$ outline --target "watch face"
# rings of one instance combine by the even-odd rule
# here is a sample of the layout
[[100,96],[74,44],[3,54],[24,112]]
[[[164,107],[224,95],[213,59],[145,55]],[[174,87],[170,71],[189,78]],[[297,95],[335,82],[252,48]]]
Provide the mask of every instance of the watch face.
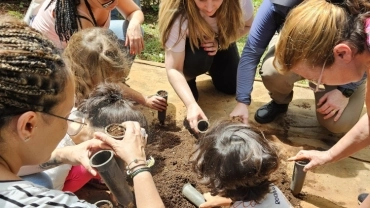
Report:
[[349,97],[354,93],[354,90],[350,89],[344,89],[342,92],[343,95],[348,98]]

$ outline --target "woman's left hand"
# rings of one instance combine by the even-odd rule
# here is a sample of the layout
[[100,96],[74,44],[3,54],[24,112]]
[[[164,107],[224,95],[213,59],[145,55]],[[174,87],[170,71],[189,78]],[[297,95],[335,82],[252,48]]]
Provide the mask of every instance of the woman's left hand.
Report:
[[328,119],[334,116],[334,121],[338,121],[347,105],[348,105],[349,99],[350,98],[345,97],[339,90],[335,89],[326,93],[319,101],[317,105],[318,106],[317,111],[318,112],[325,115],[323,119]]
[[208,51],[208,55],[212,56],[216,55],[216,54],[218,50],[219,45],[217,40],[215,39],[211,40],[208,40],[200,45],[202,46],[200,47],[203,47],[205,51]]
[[141,25],[135,21],[133,19],[132,22],[131,20],[127,29],[125,45],[130,47],[130,54],[140,54],[144,48],[144,44],[143,35],[141,29]]
[[108,145],[97,139],[93,139],[86,141],[74,146],[68,146],[61,148],[56,149],[61,152],[61,156],[63,163],[67,164],[76,165],[83,165],[91,174],[95,176],[97,173],[90,165],[90,157],[97,152],[104,149],[110,149],[112,148]]

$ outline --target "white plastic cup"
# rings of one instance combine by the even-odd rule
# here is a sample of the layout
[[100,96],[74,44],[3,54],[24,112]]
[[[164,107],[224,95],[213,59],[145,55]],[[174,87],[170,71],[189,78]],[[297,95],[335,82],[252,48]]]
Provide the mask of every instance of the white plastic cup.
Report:
[[202,194],[197,190],[189,183],[185,183],[182,189],[182,194],[192,203],[196,206],[199,207],[203,202],[204,204],[205,200]]

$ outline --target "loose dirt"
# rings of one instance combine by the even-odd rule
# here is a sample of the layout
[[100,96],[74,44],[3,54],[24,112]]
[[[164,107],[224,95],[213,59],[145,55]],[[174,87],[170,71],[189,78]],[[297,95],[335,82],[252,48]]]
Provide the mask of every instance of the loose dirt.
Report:
[[[195,208],[181,193],[183,185],[189,182],[201,192],[208,192],[207,188],[198,182],[196,176],[191,170],[191,166],[189,162],[189,157],[197,141],[196,137],[185,128],[182,126],[176,126],[176,122],[169,116],[167,116],[165,125],[160,125],[158,120],[154,120],[151,126],[148,139],[148,144],[146,148],[146,154],[155,158],[155,164],[152,168],[152,174],[159,192],[166,206],[166,207],[177,208]],[[300,200],[292,195],[289,189],[291,179],[290,179],[285,171],[286,170],[286,166],[283,162],[272,176],[272,178],[277,181],[275,184],[280,188],[294,207],[299,207]],[[78,196],[92,203],[104,199],[109,199],[109,195],[104,191],[96,189],[88,185],[87,185],[76,193]],[[281,155],[282,160],[286,159],[285,155]],[[273,138],[267,136],[268,139],[273,140]]]

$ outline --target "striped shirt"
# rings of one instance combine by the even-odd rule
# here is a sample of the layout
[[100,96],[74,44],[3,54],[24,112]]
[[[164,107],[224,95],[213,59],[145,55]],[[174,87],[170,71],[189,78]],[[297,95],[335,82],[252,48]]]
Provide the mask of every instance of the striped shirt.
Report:
[[50,207],[73,208],[96,208],[96,206],[89,203],[83,200],[79,200],[73,193],[69,192],[64,192],[57,190],[52,190],[39,186],[27,181],[23,181],[0,181],[0,207],[8,208],[29,207]]

